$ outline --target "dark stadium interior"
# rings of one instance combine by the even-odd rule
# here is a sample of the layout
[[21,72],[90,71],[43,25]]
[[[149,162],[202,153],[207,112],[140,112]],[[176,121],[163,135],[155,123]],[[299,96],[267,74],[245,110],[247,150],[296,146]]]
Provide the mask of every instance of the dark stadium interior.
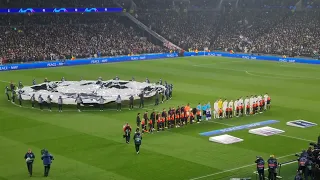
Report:
[[162,0],[94,0],[89,1],[71,0],[45,0],[1,0],[0,4],[1,8],[52,7],[124,7],[124,13],[48,13],[0,14],[0,57],[3,63],[38,61],[103,56],[111,56],[133,54],[167,52],[177,50],[174,46],[168,46],[147,30],[138,25],[138,23],[129,18],[127,14],[131,14],[133,18],[142,22],[146,27],[159,34],[168,41],[185,50],[194,49],[202,50],[206,47],[210,50],[229,51],[249,53],[274,54],[278,55],[312,57],[318,57],[320,42],[320,23],[319,0],[194,0],[184,1]]

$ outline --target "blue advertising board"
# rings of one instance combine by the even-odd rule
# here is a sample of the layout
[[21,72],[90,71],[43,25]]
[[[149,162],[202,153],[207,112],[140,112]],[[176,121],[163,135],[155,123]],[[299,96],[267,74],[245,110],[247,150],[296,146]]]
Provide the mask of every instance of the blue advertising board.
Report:
[[[226,52],[200,52],[199,51],[198,56],[214,56],[221,57],[238,58],[254,60],[260,60],[275,61],[279,62],[296,63],[315,64],[320,64],[320,60],[310,59],[297,58],[293,58],[289,57],[285,58],[277,56],[272,56],[248,54],[233,54]],[[187,52],[183,55],[188,56],[196,56],[196,53],[194,52]]]
[[111,57],[97,58],[85,59],[69,60],[61,61],[43,62],[29,63],[21,64],[17,64],[1,65],[0,67],[0,71],[4,71],[19,70],[27,69],[46,68],[54,67],[71,66],[80,65],[97,64],[112,63],[116,62],[133,61],[137,61],[155,59],[171,58],[178,57],[178,53],[165,53],[161,54],[147,54],[143,55],[125,56]]
[[[41,62],[16,64],[0,65],[0,71],[20,70],[24,69],[47,68],[53,67],[70,66],[80,65],[97,64],[111,63],[115,62],[134,61],[170,58],[174,58],[178,57],[178,53],[161,53],[159,54],[148,54],[128,56],[107,57],[86,59],[68,60],[59,61]],[[318,64],[320,64],[320,60],[307,59],[297,58],[285,58],[277,56],[264,56],[245,54],[233,54],[225,52],[200,52],[197,54],[194,52],[184,52],[184,56],[188,57],[189,56],[211,56],[220,57],[239,58],[253,60],[262,60],[292,63]]]

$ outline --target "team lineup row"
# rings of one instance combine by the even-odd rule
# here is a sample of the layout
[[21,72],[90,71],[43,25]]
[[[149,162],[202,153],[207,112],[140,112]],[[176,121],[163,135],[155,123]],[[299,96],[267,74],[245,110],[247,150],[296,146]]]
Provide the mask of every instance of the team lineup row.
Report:
[[214,103],[214,110],[211,109],[210,102],[204,105],[198,104],[196,108],[191,108],[189,104],[185,106],[179,106],[176,108],[171,108],[171,106],[167,112],[164,108],[162,112],[157,112],[154,110],[149,116],[147,111],[144,113],[142,119],[139,112],[137,115],[136,122],[138,128],[141,128],[145,132],[154,132],[156,127],[158,131],[168,129],[176,127],[177,128],[188,124],[199,123],[204,119],[206,120],[210,120],[213,112],[214,119],[223,118],[228,118],[237,117],[245,115],[248,116],[262,113],[267,110],[271,108],[271,98],[267,93],[263,96],[248,96],[244,99],[241,97],[233,102],[233,100],[229,101],[220,99]]

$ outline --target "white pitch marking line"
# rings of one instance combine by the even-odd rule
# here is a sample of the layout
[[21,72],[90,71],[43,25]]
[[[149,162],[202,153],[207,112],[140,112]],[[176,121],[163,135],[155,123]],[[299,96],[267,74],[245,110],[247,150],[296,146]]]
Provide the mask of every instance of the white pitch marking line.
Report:
[[207,67],[207,65],[223,64],[228,63],[243,63],[247,61],[212,61],[215,63],[205,64],[194,64],[191,66],[202,67]]
[[[216,173],[210,174],[203,176],[198,177],[189,179],[190,180],[196,180],[205,178],[210,177],[221,174],[234,171],[242,169],[256,165],[255,162],[254,164],[250,164],[243,166],[231,169],[225,170],[226,171],[221,171]],[[282,159],[290,156],[294,156],[294,154],[290,154],[276,158],[278,159]],[[290,164],[293,164],[291,163],[287,163],[289,164],[284,164],[283,166]]]
[[204,67],[215,69],[226,70],[240,72],[244,72],[249,75],[260,77],[266,77],[280,79],[312,79],[319,80],[320,78],[315,77],[297,76],[293,76],[280,74],[266,73],[257,72],[257,73],[264,74],[266,75],[260,75],[254,74],[244,70],[235,69],[231,68],[222,68],[210,66],[208,67],[208,65],[213,65],[223,63],[229,63],[244,62],[248,62],[246,61],[229,61],[227,62],[214,63],[208,64],[195,64],[191,66],[200,67]]

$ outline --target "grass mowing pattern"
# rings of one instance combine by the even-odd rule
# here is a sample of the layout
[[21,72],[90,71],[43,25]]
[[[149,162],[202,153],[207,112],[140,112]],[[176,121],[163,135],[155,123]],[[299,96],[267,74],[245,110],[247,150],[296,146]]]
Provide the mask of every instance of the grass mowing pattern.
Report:
[[[320,124],[318,116],[320,70],[320,66],[297,64],[282,64],[282,63],[213,57],[190,57],[164,60],[140,61],[110,64],[15,71],[0,73],[0,88],[4,89],[8,81],[18,82],[20,80],[25,84],[31,84],[33,77],[40,83],[46,77],[50,80],[60,80],[62,76],[70,80],[79,80],[81,76],[86,79],[97,79],[100,75],[105,79],[110,79],[117,75],[122,79],[130,79],[133,75],[137,80],[144,81],[147,76],[152,81],[156,81],[160,78],[174,84],[173,99],[157,107],[157,110],[189,103],[194,107],[200,102],[205,103],[221,98],[234,99],[241,96],[269,93],[272,98],[272,110],[257,116],[238,118],[201,123],[168,131],[145,135],[140,155],[136,155],[133,144],[127,145],[122,138],[122,126],[126,121],[134,125],[137,111],[143,113],[144,109],[99,112],[87,111],[80,113],[76,112],[74,108],[68,107],[68,111],[58,113],[56,108],[51,112],[28,109],[31,105],[24,103],[25,109],[15,106],[6,100],[5,95],[1,96],[0,105],[0,175],[0,180],[18,180],[29,179],[23,157],[28,148],[32,148],[36,156],[34,167],[34,176],[42,180],[43,168],[40,159],[40,150],[46,147],[55,157],[50,174],[46,179],[69,180],[85,180],[89,179],[102,180],[138,180],[150,178],[156,180],[173,179],[177,180],[200,179],[206,180],[213,179],[228,179],[232,177],[256,177],[251,173],[256,170],[253,164],[256,154],[266,158],[273,153],[277,157],[286,156],[278,160],[282,162],[292,160],[294,156],[287,156],[307,147],[308,140],[316,140],[320,127],[315,127],[304,129],[285,126],[286,121],[302,119]],[[272,119],[278,120],[282,122],[270,126],[287,131],[281,136],[265,137],[249,134],[247,130],[232,132],[228,134],[243,138],[244,142],[231,145],[216,144],[208,142],[208,137],[201,137],[199,133],[213,130],[226,128],[233,125],[242,125]],[[293,179],[296,163],[282,167],[281,172],[283,179]],[[149,105],[149,109],[155,108]]]

